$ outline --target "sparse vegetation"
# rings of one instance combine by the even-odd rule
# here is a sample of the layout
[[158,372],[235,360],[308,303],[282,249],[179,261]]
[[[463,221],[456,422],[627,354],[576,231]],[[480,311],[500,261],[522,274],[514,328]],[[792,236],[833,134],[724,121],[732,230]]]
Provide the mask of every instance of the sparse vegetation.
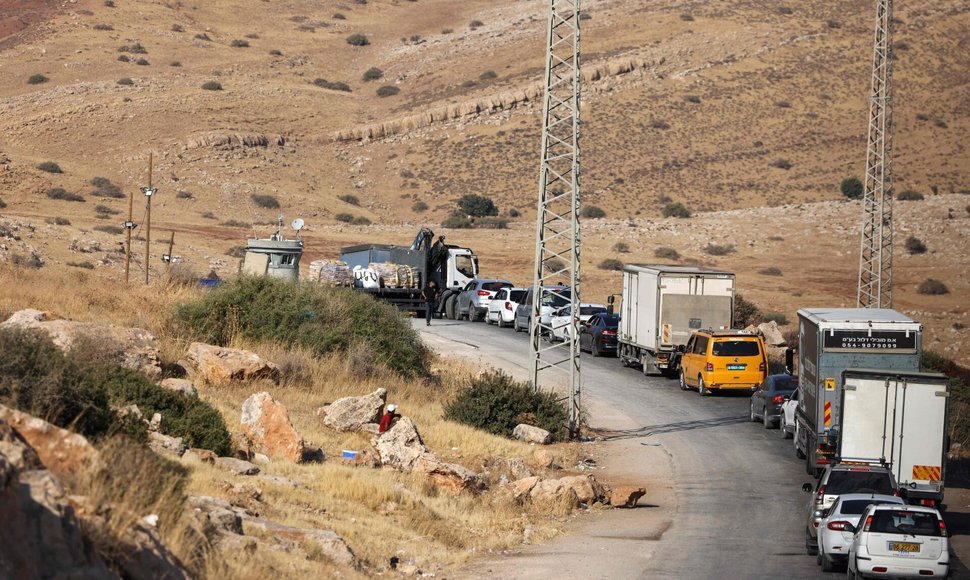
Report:
[[230,46],[234,48],[242,48],[251,46],[247,40],[239,39],[235,39],[230,42]]
[[37,164],[37,169],[49,173],[56,174],[60,174],[64,172],[59,165],[55,162],[51,161],[48,161]]
[[378,88],[376,92],[377,96],[382,97],[394,96],[400,93],[400,89],[396,86],[390,85],[385,85]]
[[124,77],[115,82],[119,85],[128,86],[134,85],[134,81],[130,78]]
[[44,267],[44,262],[37,253],[33,252],[27,255],[23,254],[14,254],[10,255],[10,260],[15,266],[28,269],[38,269]]
[[777,267],[771,266],[758,271],[759,274],[769,276],[783,276],[782,270]]
[[683,97],[685,101],[695,104],[699,104],[701,103],[701,99],[699,96],[695,95],[687,95]]
[[791,7],[785,6],[779,6],[778,8],[778,12],[783,15],[790,15],[793,13],[793,9]]
[[917,293],[923,295],[944,295],[949,293],[949,289],[942,281],[932,278],[928,278],[917,286]]
[[843,179],[840,185],[840,189],[843,196],[849,199],[861,199],[864,194],[864,183],[857,177],[851,176]]
[[457,200],[458,211],[465,215],[477,217],[494,216],[498,216],[498,209],[492,199],[487,197],[476,194],[466,194]]
[[220,223],[219,225],[223,227],[240,228],[249,228],[251,224],[238,220],[234,219],[230,219]]
[[176,32],[180,33],[184,32],[184,27],[177,23],[172,25],[170,29],[172,32]]
[[195,39],[205,41],[211,41],[211,38],[205,33],[199,33],[194,36]]
[[339,20],[346,20],[346,16],[344,14],[340,13],[335,13],[332,15],[332,19]]
[[266,194],[252,194],[251,198],[254,203],[261,208],[270,209],[277,209],[282,207],[276,197]]
[[215,81],[207,81],[200,86],[204,90],[215,91],[219,91],[223,90],[223,86],[219,82]]
[[107,205],[101,204],[97,204],[94,209],[97,214],[110,215],[116,215],[120,213],[120,211]]
[[353,46],[366,46],[370,44],[369,39],[365,35],[359,34],[354,34],[346,38],[347,43]]
[[681,20],[686,22],[690,22],[694,21],[694,17],[691,14],[687,13],[681,13],[679,17],[680,17]]
[[376,67],[372,67],[363,72],[362,79],[365,81],[369,81],[376,80],[381,78],[385,75],[382,70]]
[[599,263],[597,267],[602,270],[622,271],[624,265],[622,261],[612,258],[608,258],[603,260]]
[[735,252],[736,250],[734,244],[719,244],[709,243],[704,249],[705,253],[714,256],[723,256]]
[[924,200],[924,195],[916,190],[911,189],[907,189],[897,194],[896,199],[902,201],[920,201]]
[[657,247],[654,252],[654,257],[661,259],[676,261],[680,259],[680,254],[676,249],[668,247]]
[[347,83],[341,82],[332,82],[322,78],[318,78],[313,81],[313,84],[319,87],[331,90],[346,92],[351,92],[351,87]]
[[122,54],[116,59],[120,62],[129,62],[132,60],[126,55]]
[[651,122],[651,127],[655,129],[662,130],[666,130],[670,128],[670,124],[661,119],[652,119]]
[[497,78],[497,73],[493,70],[487,70],[479,75],[479,79],[484,81],[491,80]]
[[451,215],[441,222],[442,227],[452,229],[468,229],[473,227],[473,222],[469,219],[460,215]]
[[124,233],[124,228],[118,226],[110,225],[98,225],[93,228],[94,230],[113,235],[119,235]]
[[272,56],[283,56],[283,54],[280,50],[276,49],[273,49],[268,52]]
[[762,322],[769,322],[774,321],[777,325],[782,326],[789,324],[789,320],[785,314],[777,312],[765,312],[762,316]]
[[66,191],[64,188],[56,187],[54,188],[49,188],[46,192],[46,196],[51,199],[64,201],[79,202],[85,202],[85,200],[82,196],[75,193]]
[[580,210],[580,217],[588,219],[597,219],[606,217],[606,212],[598,206],[592,205],[583,206]]
[[612,247],[612,251],[619,253],[629,253],[630,249],[629,245],[625,242],[620,241],[615,243]]
[[338,199],[348,204],[356,206],[360,206],[360,201],[358,197],[354,195],[350,194],[338,195]]
[[427,211],[429,207],[427,203],[423,201],[416,201],[411,207],[412,211],[419,213]]
[[35,85],[45,83],[49,81],[49,78],[43,75],[38,73],[39,74],[34,74],[27,78],[27,84]]
[[118,50],[119,52],[123,52],[135,54],[147,54],[148,52],[146,48],[139,43],[135,43],[130,45],[125,45],[121,46]]
[[95,197],[102,197],[118,199],[126,197],[120,188],[108,179],[103,177],[95,177],[90,180],[90,184],[94,186],[94,190],[89,194]]
[[70,219],[58,216],[57,216],[55,217],[51,217],[45,218],[45,223],[61,226],[71,225]]
[[734,320],[734,327],[743,329],[751,325],[755,325],[760,324],[763,320],[763,316],[759,308],[753,303],[743,298],[741,294],[735,293]]
[[94,264],[89,261],[77,262],[71,261],[66,263],[70,267],[72,267],[90,270],[96,269],[95,268]]
[[517,209],[515,208],[511,208],[508,210],[508,214],[510,218],[517,218],[521,216],[521,212]]
[[193,195],[191,192],[183,190],[179,190],[176,194],[176,198],[179,199],[193,199]]
[[110,31],[114,30],[112,25],[108,24],[101,23],[93,26],[94,31],[95,30],[102,31]]
[[2,200],[4,199],[0,198],[0,209],[6,208],[7,206],[7,204]]
[[691,211],[686,206],[679,202],[672,202],[664,206],[662,210],[663,217],[688,218],[692,217]]
[[499,370],[489,370],[476,377],[472,377],[445,406],[444,415],[446,419],[466,424],[491,433],[510,437],[516,425],[526,422],[549,431],[557,441],[566,437],[566,410],[555,393],[544,390],[535,391],[529,383],[515,381],[512,377]]
[[469,24],[469,28],[473,29],[473,30],[480,27],[484,25],[482,21],[478,20],[472,20]]
[[779,158],[772,162],[770,166],[784,170],[789,170],[792,166],[789,160],[783,158]]
[[150,63],[147,59],[143,58],[138,58],[135,62],[136,65],[143,66],[148,66]]
[[909,236],[905,242],[905,248],[909,254],[915,255],[927,253],[927,247],[920,239],[913,236]]

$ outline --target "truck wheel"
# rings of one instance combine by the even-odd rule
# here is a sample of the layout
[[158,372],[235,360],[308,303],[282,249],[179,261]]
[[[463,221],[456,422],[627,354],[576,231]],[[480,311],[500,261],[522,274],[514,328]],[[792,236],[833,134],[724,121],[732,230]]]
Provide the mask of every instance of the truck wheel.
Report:
[[456,318],[456,295],[450,295],[445,302],[445,314],[448,319],[455,320]]
[[684,370],[680,370],[679,375],[679,385],[681,390],[686,391],[688,390],[688,386],[686,383],[685,377],[683,371]]
[[810,449],[806,448],[804,455],[805,455],[805,465],[806,473],[814,477],[816,474],[816,462],[814,458],[814,453]]
[[700,375],[698,378],[698,394],[702,396],[710,394],[710,390],[705,387],[703,378]]

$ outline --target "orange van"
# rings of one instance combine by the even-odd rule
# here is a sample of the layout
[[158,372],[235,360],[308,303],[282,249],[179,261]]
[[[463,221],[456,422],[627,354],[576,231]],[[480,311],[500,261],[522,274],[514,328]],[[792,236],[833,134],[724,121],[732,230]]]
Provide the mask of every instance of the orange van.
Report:
[[744,330],[708,330],[694,331],[688,341],[682,356],[679,377],[681,389],[696,388],[700,396],[722,389],[755,389],[764,381],[768,369],[766,348],[761,336]]

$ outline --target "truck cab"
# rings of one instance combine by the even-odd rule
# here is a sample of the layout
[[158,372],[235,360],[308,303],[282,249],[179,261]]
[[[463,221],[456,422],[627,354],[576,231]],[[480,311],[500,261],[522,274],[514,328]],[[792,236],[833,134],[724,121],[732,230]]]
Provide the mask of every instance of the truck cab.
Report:
[[442,273],[442,287],[452,289],[461,289],[465,287],[467,283],[478,276],[478,259],[470,248],[448,246],[448,257]]

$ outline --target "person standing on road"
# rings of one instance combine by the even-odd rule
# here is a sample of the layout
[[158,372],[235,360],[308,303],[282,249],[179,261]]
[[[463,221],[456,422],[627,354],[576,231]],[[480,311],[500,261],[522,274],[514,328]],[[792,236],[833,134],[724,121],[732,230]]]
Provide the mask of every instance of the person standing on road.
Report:
[[395,412],[397,408],[395,404],[391,404],[387,406],[385,414],[382,417],[379,424],[379,433],[385,433],[391,426],[394,420],[401,416]]
[[439,291],[435,281],[431,280],[423,290],[422,293],[422,298],[424,298],[426,305],[425,315],[427,326],[430,326],[433,315],[436,305]]

